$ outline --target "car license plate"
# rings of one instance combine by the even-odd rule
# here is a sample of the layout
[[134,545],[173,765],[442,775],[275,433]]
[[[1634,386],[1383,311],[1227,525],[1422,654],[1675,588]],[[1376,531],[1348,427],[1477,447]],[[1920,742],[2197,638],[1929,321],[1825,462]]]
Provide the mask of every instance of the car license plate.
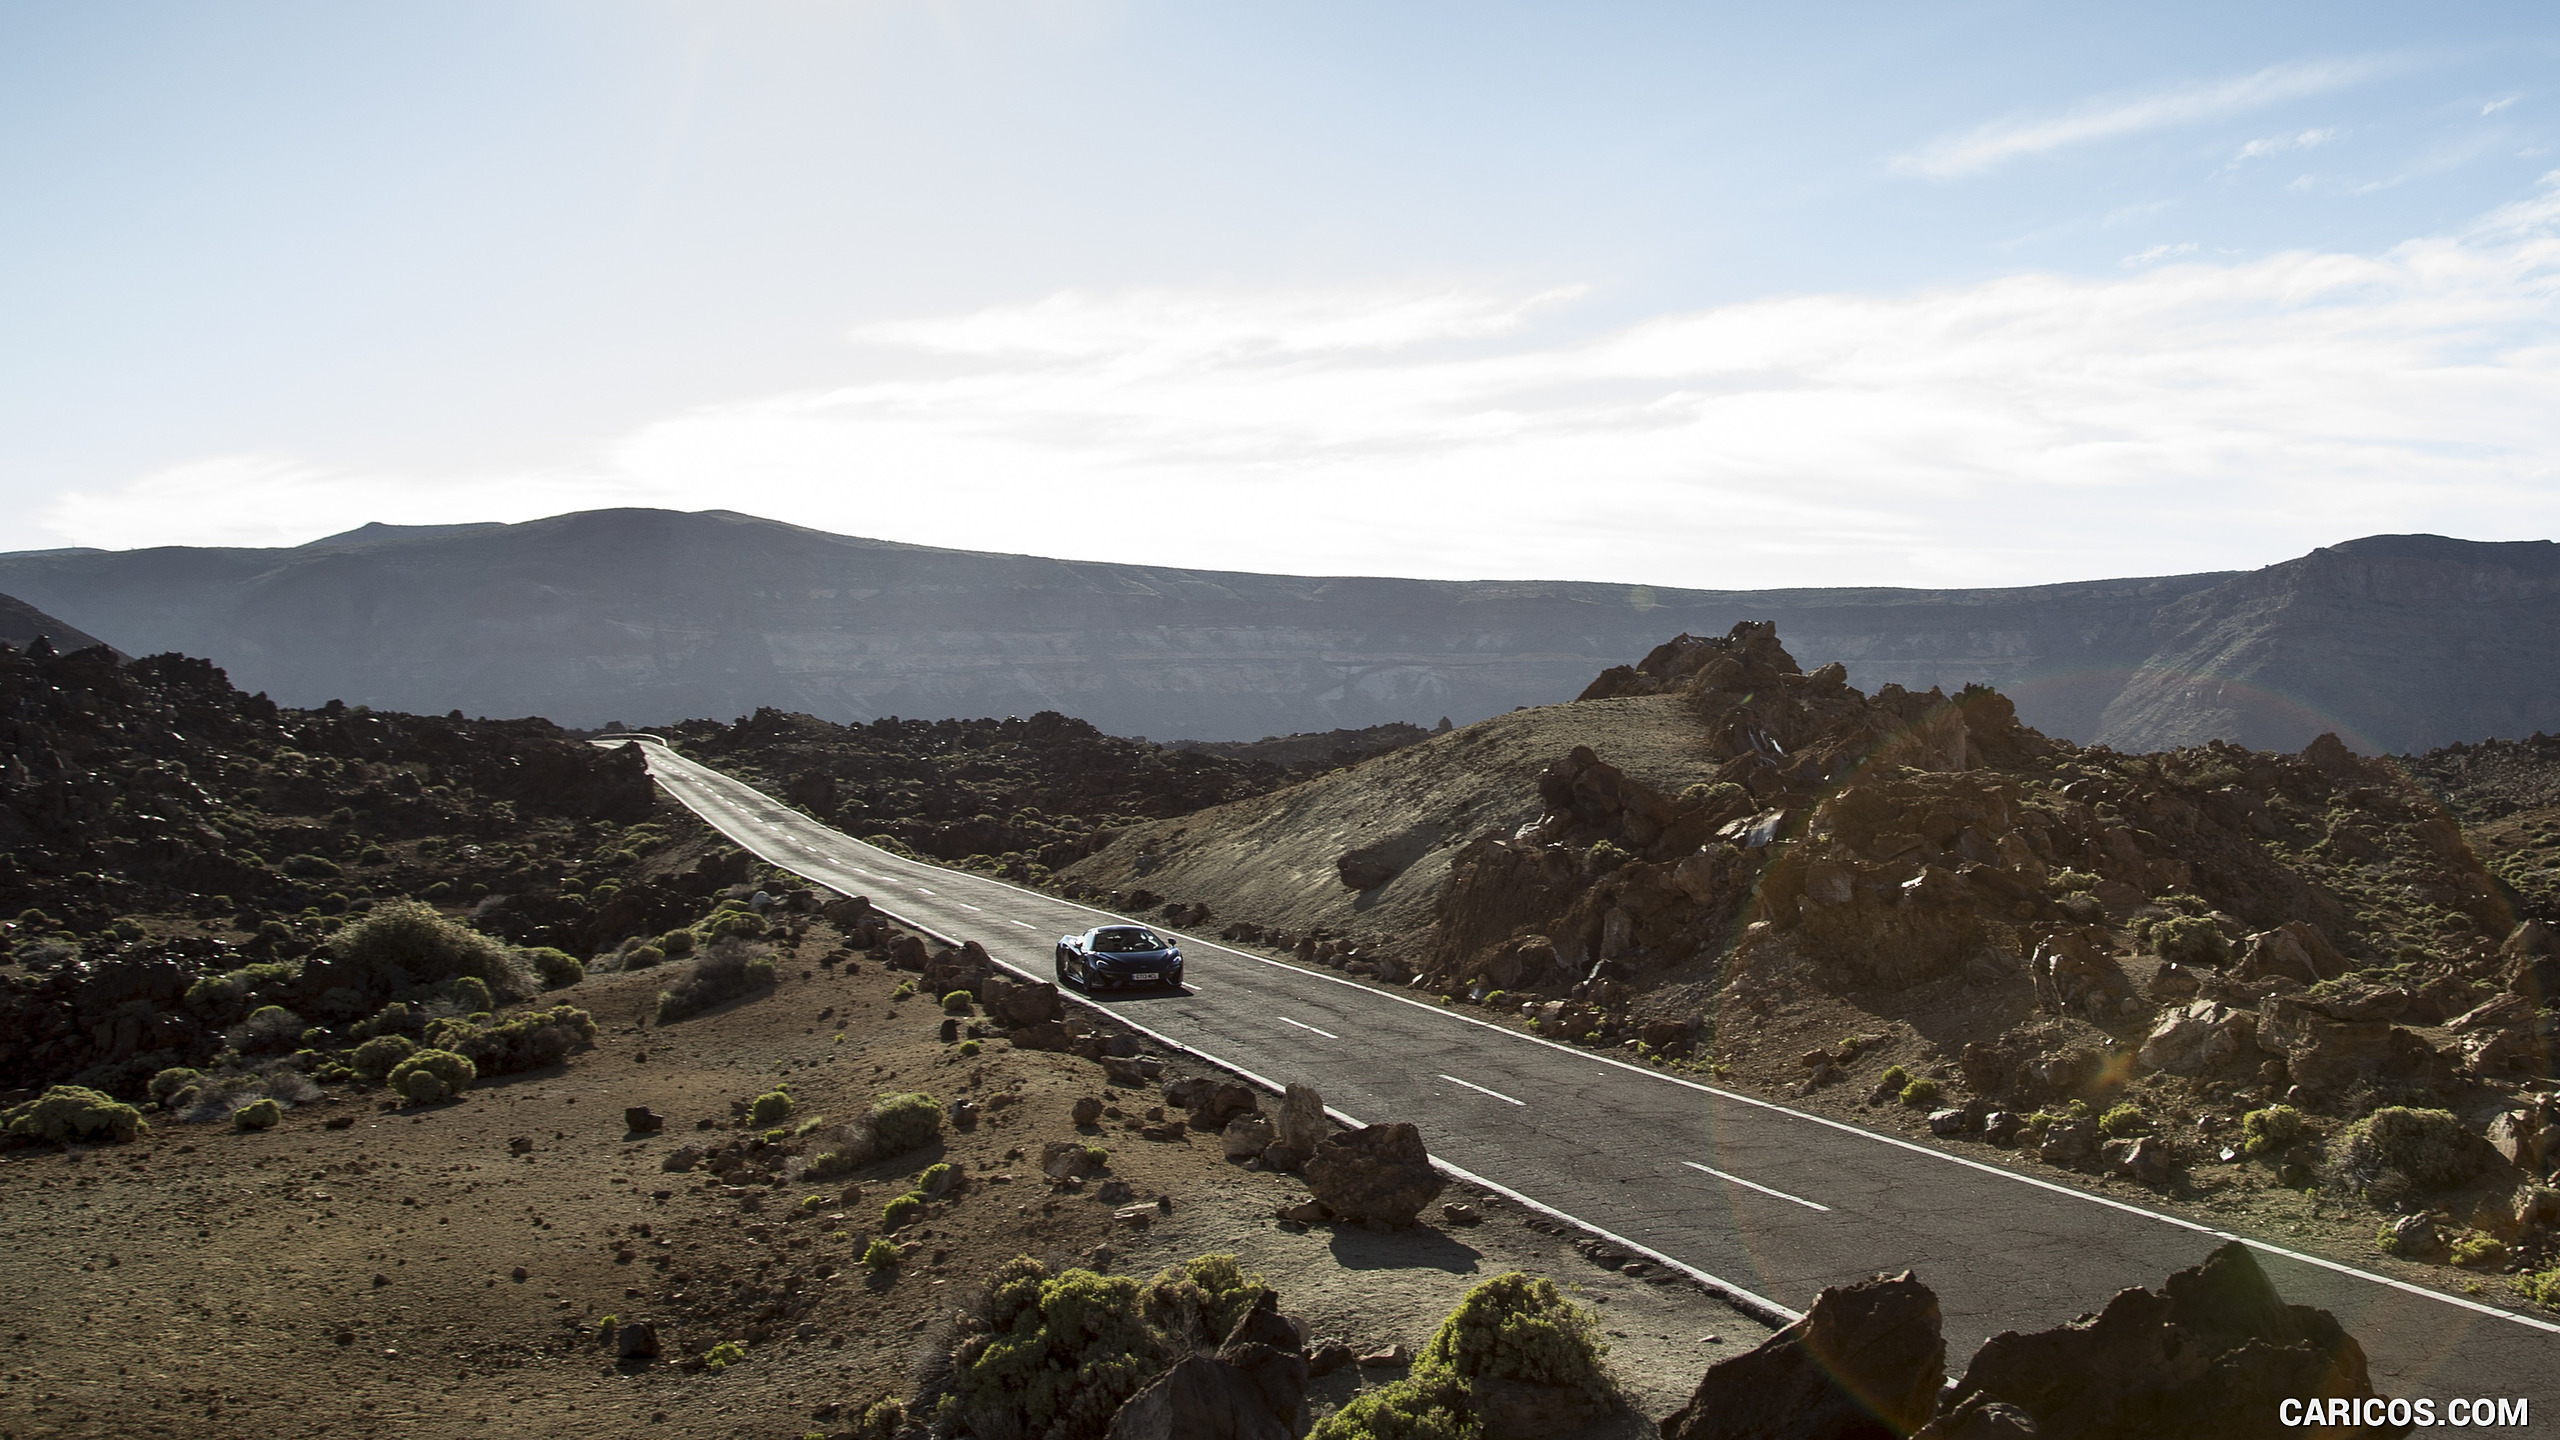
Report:
[[1131,978],[1137,981],[1154,981],[1160,979],[1160,972],[1137,972]]

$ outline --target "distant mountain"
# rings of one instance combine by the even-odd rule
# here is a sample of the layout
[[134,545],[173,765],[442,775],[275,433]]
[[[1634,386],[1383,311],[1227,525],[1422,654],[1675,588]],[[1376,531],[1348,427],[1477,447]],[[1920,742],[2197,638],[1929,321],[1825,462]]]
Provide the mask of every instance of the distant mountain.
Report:
[[23,649],[39,637],[44,638],[59,652],[69,652],[103,643],[88,633],[9,595],[0,594],[0,641]]
[[2412,535],[2373,537],[2337,545],[2190,594],[2160,609],[2152,623],[2155,652],[2103,712],[2100,736],[2122,750],[2158,750],[2219,738],[2263,749],[2294,749],[2327,729],[2367,752],[2414,753],[2452,742],[2519,737],[2560,726],[2560,547],[2548,541],[2485,543]]
[[[1859,687],[1997,685],[2040,730],[2080,740],[2152,733],[2176,708],[2125,708],[2137,678],[2164,675],[2181,632],[2163,616],[2223,614],[2216,596],[2284,569],[1978,590],[1855,588],[1720,592],[1618,584],[1278,576],[954,551],[834,535],[734,513],[627,509],[577,513],[517,525],[372,526],[294,548],[0,554],[0,586],[137,654],[172,649],[214,658],[242,685],[296,705],[339,699],[391,710],[544,716],[573,725],[739,716],[769,705],[839,721],[1065,711],[1115,734],[1225,740],[1451,718],[1460,723],[1577,694],[1596,671],[1631,660],[1680,631],[1720,635],[1741,619],[1771,619],[1807,666],[1840,659]],[[2470,686],[2511,696],[2516,725],[2422,737],[2411,745],[2557,726],[2546,681],[2483,673]],[[2495,585],[2487,599],[2456,592],[2398,602],[2405,632],[2500,623]],[[2436,701],[2394,690],[2390,671],[2374,682],[2416,713]],[[2510,547],[2424,542],[2484,556]]]

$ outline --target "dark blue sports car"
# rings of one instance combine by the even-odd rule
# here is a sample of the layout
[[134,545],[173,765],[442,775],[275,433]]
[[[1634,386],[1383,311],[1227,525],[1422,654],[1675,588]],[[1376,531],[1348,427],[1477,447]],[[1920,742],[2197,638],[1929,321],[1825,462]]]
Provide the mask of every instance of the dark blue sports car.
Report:
[[1061,937],[1056,948],[1057,981],[1092,992],[1099,989],[1139,985],[1181,986],[1184,960],[1177,944],[1145,927],[1125,924],[1101,926],[1082,934]]

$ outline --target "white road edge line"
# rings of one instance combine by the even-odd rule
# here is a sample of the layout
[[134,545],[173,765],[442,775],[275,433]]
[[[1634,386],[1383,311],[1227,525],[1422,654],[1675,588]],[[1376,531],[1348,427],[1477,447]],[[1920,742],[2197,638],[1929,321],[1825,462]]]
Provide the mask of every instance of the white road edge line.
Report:
[[[2560,1335],[2560,1325],[2249,1237],[2021,1173],[1743,1093],[1647,1069],[1604,1055],[1593,1054],[1470,1016],[1463,1015],[1338,976],[1315,971],[1176,932],[1177,937],[1232,956],[1395,1001],[1466,1024],[1479,1026],[1522,1042],[1544,1046],[1580,1059],[1593,1060],[1631,1073],[1799,1119],[1992,1176],[2247,1247],[2492,1318],[2502,1319],[2544,1333]],[[1435,1159],[1435,1167],[1572,1224],[1689,1275],[1731,1300],[1738,1296],[1737,1308],[1764,1307],[1767,1312],[1786,1316],[1791,1324],[1800,1314],[1634,1242],[1629,1241],[1505,1187]],[[1110,1011],[1084,996],[1077,1001],[1110,1014],[1166,1045],[1231,1070],[1276,1093],[1282,1089],[1225,1060],[1173,1040]],[[1043,894],[984,877],[970,877],[1029,897],[1112,919],[1126,919],[1080,902]],[[903,921],[950,945],[959,943],[910,921]],[[679,764],[708,770],[670,750],[666,753]],[[1029,972],[1007,965],[1030,979]],[[680,801],[686,797],[671,786]],[[843,837],[855,845],[863,842]]]
[[1818,1211],[1829,1212],[1831,1207],[1796,1196],[1693,1161],[1682,1161],[1684,1165],[1733,1184]]
[[1475,1083],[1464,1080],[1441,1072],[1440,1078],[1503,1101],[1525,1108],[1526,1102]]
[[1274,1016],[1283,1023],[1332,1039],[1338,1040],[1340,1037],[1332,1032],[1292,1019],[1286,1016]]

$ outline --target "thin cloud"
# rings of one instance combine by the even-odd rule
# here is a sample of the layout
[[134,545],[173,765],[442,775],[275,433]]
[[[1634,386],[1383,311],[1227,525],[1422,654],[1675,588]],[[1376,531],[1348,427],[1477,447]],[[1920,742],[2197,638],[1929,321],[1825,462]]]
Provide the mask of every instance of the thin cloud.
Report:
[[2552,187],[2452,233],[2376,254],[2292,252],[2243,263],[2179,262],[2088,279],[2029,273],[1919,293],[1789,295],[1662,317],[1564,340],[1509,322],[1539,297],[1436,289],[1092,293],[865,332],[916,357],[900,376],[677,413],[623,435],[578,472],[451,476],[351,475],[284,458],[214,463],[66,497],[45,518],[72,543],[298,540],[368,520],[488,520],[617,503],[741,509],[848,533],[967,548],[1286,572],[1568,578],[1732,587],[1816,583],[1994,584],[2256,564],[2359,533],[2418,530],[2515,539],[2560,528],[2560,174]]
[[2235,153],[2229,168],[2236,168],[2243,163],[2274,154],[2316,148],[2335,138],[2340,132],[2335,128],[2321,128],[2302,131],[2294,134],[2264,137],[2248,142]]
[[2373,78],[2388,67],[2377,58],[2287,63],[2224,80],[2174,86],[2144,94],[2096,99],[2061,114],[2000,120],[1939,141],[1893,161],[1896,170],[1935,178],[1952,178],[1981,173],[2018,159],[2153,130],[2229,117],[2283,102],[2332,92]]
[[2159,244],[2125,257],[2121,263],[2127,268],[2137,268],[2196,253],[2200,248],[2196,242],[2182,242],[2173,244]]

